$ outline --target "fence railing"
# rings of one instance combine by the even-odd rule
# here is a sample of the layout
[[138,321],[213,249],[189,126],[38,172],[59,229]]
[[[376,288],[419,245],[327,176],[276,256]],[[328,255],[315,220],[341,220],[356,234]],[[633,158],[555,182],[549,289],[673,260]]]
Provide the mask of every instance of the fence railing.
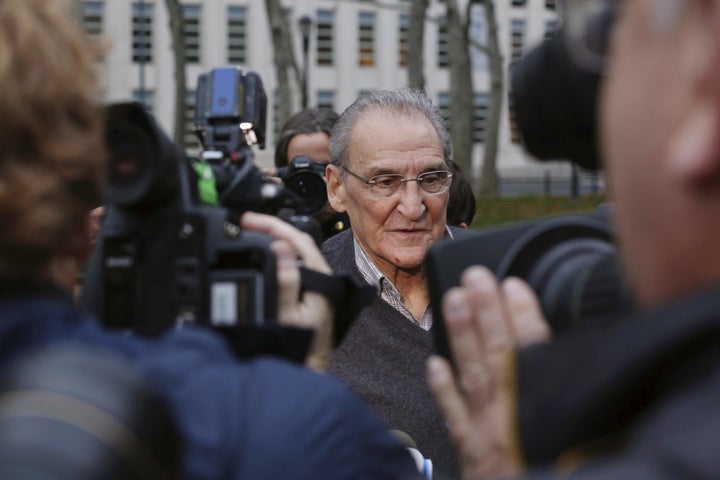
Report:
[[498,189],[500,197],[534,195],[557,196],[567,196],[574,198],[585,195],[601,195],[605,193],[605,186],[603,178],[600,174],[573,169],[567,174],[546,172],[541,176],[501,176],[498,180]]

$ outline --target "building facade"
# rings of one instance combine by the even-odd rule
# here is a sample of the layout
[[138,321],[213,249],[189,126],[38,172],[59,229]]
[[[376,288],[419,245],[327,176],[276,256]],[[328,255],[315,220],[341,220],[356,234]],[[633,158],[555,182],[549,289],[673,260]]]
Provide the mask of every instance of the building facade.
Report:
[[[364,90],[398,88],[407,84],[406,58],[410,0],[284,0],[283,5],[291,27],[296,58],[302,70],[304,63],[300,18],[310,18],[309,41],[307,55],[308,106],[329,106],[340,113]],[[174,68],[169,20],[164,0],[87,0],[82,2],[84,27],[91,34],[99,34],[109,40],[111,47],[104,61],[99,66],[103,101],[109,102],[133,99],[145,102],[166,132],[173,132],[174,104]],[[188,124],[192,122],[195,89],[198,75],[220,66],[234,65],[260,74],[268,97],[267,149],[256,153],[256,160],[261,166],[270,165],[277,127],[274,112],[276,84],[271,37],[265,2],[261,0],[193,0],[182,2],[184,18],[186,72],[187,76],[186,113]],[[554,0],[495,0],[499,39],[506,67],[552,31],[557,22]],[[441,0],[431,0],[425,24],[424,55],[426,87],[434,102],[446,113],[449,102],[448,36],[445,24],[445,3]],[[476,174],[480,169],[489,96],[490,81],[487,60],[479,48],[471,48],[474,98],[468,100],[474,111],[474,166]],[[498,164],[501,176],[522,170],[526,174],[552,167],[531,162],[522,151],[506,104],[501,122]],[[486,42],[487,26],[483,9],[477,5],[472,7],[469,31],[472,41],[480,45]],[[193,135],[188,133],[185,147],[191,150],[198,147]],[[300,92],[296,92],[293,111],[300,109]],[[461,10],[468,0],[459,0]]]

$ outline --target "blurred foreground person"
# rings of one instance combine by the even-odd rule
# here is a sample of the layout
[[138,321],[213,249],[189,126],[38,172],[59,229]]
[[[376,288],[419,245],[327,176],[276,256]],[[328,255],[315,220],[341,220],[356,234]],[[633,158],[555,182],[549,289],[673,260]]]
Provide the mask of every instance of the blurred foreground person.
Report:
[[[527,474],[527,478],[624,479],[720,479],[720,409],[717,404],[720,393],[720,167],[720,2],[713,0],[637,0],[594,2],[569,0],[564,18],[586,20],[582,7],[601,5],[616,13],[606,59],[606,75],[602,80],[599,103],[600,150],[614,204],[614,227],[634,295],[644,311],[608,327],[569,335],[516,352],[513,346],[541,341],[546,335],[533,294],[516,278],[498,284],[488,271],[478,267],[466,272],[461,287],[445,294],[444,312],[458,373],[457,379],[446,361],[434,357],[429,364],[429,381],[446,416],[459,451],[464,479],[495,478]],[[590,29],[571,30],[567,30],[572,55],[592,59],[586,40],[592,37]]]
[[[58,342],[71,342],[108,352],[149,380],[167,403],[182,438],[181,477],[189,479],[334,478],[413,478],[417,471],[409,454],[359,400],[332,378],[272,359],[238,362],[221,338],[208,329],[183,328],[152,341],[105,332],[94,318],[76,311],[71,294],[79,268],[87,256],[91,241],[88,211],[102,203],[106,169],[102,111],[97,102],[95,71],[97,57],[85,36],[69,18],[62,2],[55,0],[1,0],[0,5],[0,187],[0,343],[0,365],[5,365],[34,349]],[[298,256],[312,269],[330,271],[310,238],[276,218],[248,213],[242,218],[242,226],[278,237],[273,249],[278,259],[278,279],[283,288],[299,289]],[[280,310],[302,317],[323,317],[329,308],[320,304],[315,311],[295,294],[294,305],[283,305]]]

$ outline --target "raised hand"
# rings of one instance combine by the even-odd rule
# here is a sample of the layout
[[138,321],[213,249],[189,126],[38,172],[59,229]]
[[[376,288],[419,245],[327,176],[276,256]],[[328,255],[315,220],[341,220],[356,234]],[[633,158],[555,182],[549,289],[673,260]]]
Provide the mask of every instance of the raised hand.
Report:
[[516,393],[514,362],[516,349],[529,344],[545,340],[549,337],[549,329],[543,318],[537,299],[531,289],[520,279],[508,278],[500,286],[491,271],[484,267],[475,266],[467,269],[461,278],[461,286],[450,290],[444,295],[443,308],[448,338],[456,369],[455,373],[447,360],[436,355],[428,359],[428,379],[430,387],[447,422],[451,437],[458,452],[463,478],[467,480],[512,475],[521,471],[515,413]]

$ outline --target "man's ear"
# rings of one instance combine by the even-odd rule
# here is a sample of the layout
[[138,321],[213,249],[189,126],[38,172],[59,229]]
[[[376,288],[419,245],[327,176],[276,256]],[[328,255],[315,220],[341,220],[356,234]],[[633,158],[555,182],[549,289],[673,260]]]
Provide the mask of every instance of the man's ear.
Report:
[[328,201],[331,207],[337,212],[346,212],[345,201],[345,188],[343,180],[343,174],[340,168],[335,165],[331,164],[326,167],[326,176],[328,196]]

